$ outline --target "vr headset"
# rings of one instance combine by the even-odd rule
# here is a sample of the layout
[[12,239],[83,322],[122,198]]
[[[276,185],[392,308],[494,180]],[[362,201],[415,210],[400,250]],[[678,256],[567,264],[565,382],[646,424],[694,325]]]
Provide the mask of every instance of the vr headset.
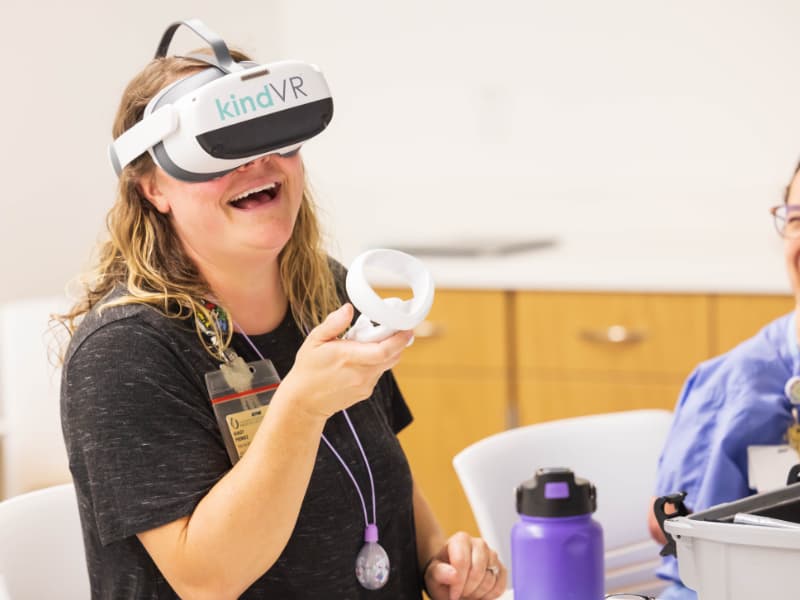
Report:
[[316,66],[298,61],[283,61],[260,65],[249,61],[235,62],[223,40],[197,19],[172,23],[165,32],[154,57],[165,57],[175,31],[182,25],[190,29],[210,45],[214,55],[193,54],[188,57],[207,63],[209,67],[171,84],[154,96],[146,106],[142,120],[126,131],[110,145],[109,152],[112,165],[118,177],[124,167],[144,153],[149,152],[156,164],[174,178],[189,182],[207,181],[221,176],[261,156],[275,153],[285,155],[298,151],[302,143],[324,130],[332,118],[333,102],[324,76]]

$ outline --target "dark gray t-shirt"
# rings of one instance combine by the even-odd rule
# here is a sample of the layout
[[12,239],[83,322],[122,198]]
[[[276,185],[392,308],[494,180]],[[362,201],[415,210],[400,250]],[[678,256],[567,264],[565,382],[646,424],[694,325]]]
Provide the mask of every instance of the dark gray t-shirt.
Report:
[[[190,321],[167,318],[150,306],[127,305],[88,314],[71,341],[64,366],[61,399],[62,425],[79,504],[93,598],[159,599],[177,597],[135,535],[192,513],[194,507],[231,466],[204,384],[204,374],[220,365],[204,350]],[[363,544],[364,521],[362,506],[353,483],[328,447],[321,444],[295,529],[279,560],[240,598],[315,599],[417,599],[421,597],[412,506],[412,480],[407,462],[395,434],[411,422],[411,415],[390,371],[383,375],[370,398],[347,409],[369,460],[375,482],[380,540],[391,561],[391,573],[385,588],[373,592],[361,588],[354,576],[355,558]],[[289,313],[273,332],[251,338],[264,356],[272,361],[281,378],[290,370],[303,337]],[[363,459],[342,414],[337,412],[325,425],[324,432],[355,475],[371,513],[370,485]],[[258,358],[242,337],[235,335],[232,347],[249,362]]]

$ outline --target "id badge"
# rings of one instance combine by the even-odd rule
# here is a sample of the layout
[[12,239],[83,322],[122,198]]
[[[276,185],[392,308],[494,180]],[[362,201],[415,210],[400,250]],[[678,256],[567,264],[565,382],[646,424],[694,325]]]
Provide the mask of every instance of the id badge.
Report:
[[206,373],[205,381],[216,419],[232,464],[236,464],[247,450],[267,411],[272,397],[281,381],[271,361],[265,359],[246,364],[240,356],[229,363],[221,365],[220,369]]
[[793,466],[799,462],[798,453],[794,448],[787,444],[780,445],[752,445],[747,448],[748,458],[748,486],[758,492],[765,492],[786,486],[788,473]]

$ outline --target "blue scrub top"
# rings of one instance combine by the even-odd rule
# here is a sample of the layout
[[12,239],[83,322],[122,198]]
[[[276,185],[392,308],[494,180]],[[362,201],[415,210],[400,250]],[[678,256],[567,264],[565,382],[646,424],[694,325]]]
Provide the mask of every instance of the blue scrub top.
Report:
[[[656,495],[660,496],[680,491],[688,492],[684,503],[694,512],[722,503],[738,499],[755,493],[748,487],[747,448],[752,445],[781,444],[792,419],[791,405],[784,392],[785,383],[793,375],[800,373],[800,357],[795,326],[795,315],[791,313],[767,325],[756,335],[724,354],[701,363],[686,380],[675,410],[674,419],[658,464]],[[675,557],[665,557],[658,572],[659,577],[680,582]]]

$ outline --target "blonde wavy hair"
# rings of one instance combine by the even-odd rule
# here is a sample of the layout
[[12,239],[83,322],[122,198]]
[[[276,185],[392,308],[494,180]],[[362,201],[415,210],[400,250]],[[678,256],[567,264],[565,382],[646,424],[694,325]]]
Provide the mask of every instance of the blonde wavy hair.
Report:
[[[98,261],[84,286],[84,295],[68,312],[55,317],[73,334],[84,315],[96,307],[103,308],[114,305],[136,303],[154,306],[170,318],[190,318],[200,313],[211,323],[222,350],[230,343],[232,328],[223,336],[201,299],[213,297],[212,291],[184,250],[174,230],[170,215],[159,213],[142,193],[138,182],[156,168],[149,154],[145,153],[123,169],[119,179],[116,201],[105,219],[110,238],[100,245]],[[319,324],[340,302],[329,260],[323,246],[314,200],[306,183],[298,216],[290,239],[278,256],[280,277],[295,321],[302,330],[308,330]],[[129,83],[124,92],[113,124],[113,137],[116,138],[142,118],[145,107],[153,96],[171,82],[208,66],[198,60],[182,57],[155,58]],[[105,300],[113,289],[122,286],[127,293],[111,301]],[[231,51],[236,61],[249,60],[242,52]]]

